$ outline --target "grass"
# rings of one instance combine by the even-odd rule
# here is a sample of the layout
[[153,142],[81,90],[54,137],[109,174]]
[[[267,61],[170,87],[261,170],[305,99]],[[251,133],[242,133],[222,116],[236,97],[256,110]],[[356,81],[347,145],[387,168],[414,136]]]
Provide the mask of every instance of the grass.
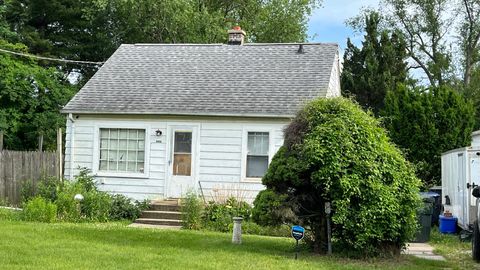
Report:
[[90,224],[75,224],[63,223],[47,224],[0,220],[0,269],[175,269],[373,269],[435,269],[452,267],[450,263],[424,260],[405,255],[398,258],[359,260],[314,255],[304,250],[300,253],[299,260],[294,260],[294,243],[293,239],[247,235],[243,236],[243,244],[239,246],[231,244],[231,234],[209,232],[160,230],[129,228],[120,223]]
[[457,266],[460,269],[480,269],[480,264],[475,262],[472,258],[471,247],[471,241],[460,241],[458,235],[441,234],[436,227],[432,229],[430,244],[434,247],[434,252],[435,252],[444,256],[450,264]]

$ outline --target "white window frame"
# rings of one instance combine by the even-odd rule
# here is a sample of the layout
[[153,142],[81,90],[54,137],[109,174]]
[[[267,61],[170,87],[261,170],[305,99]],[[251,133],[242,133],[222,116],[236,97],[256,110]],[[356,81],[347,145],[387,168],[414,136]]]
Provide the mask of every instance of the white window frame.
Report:
[[243,127],[242,137],[242,141],[241,172],[241,182],[249,182],[260,183],[262,178],[256,177],[247,177],[246,174],[247,165],[248,143],[248,132],[268,132],[269,136],[268,164],[269,166],[273,156],[275,152],[274,149],[275,145],[274,141],[275,135],[275,130],[270,127],[265,127],[265,125],[254,125],[250,126]]
[[[150,138],[152,135],[150,134],[151,130],[150,126],[145,124],[137,123],[123,123],[102,123],[95,125],[94,134],[93,156],[92,173],[97,176],[102,177],[108,177],[131,178],[149,178],[150,146],[151,142]],[[145,130],[144,168],[143,173],[139,172],[125,172],[103,171],[99,170],[100,146],[100,129],[140,129]]]

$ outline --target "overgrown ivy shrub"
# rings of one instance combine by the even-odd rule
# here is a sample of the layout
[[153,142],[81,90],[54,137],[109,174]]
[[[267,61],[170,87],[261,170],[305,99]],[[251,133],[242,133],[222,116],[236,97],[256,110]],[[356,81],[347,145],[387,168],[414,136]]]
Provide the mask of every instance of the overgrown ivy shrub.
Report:
[[43,222],[50,223],[56,221],[57,213],[57,206],[53,203],[41,197],[36,197],[26,203],[22,213],[23,220],[30,221]]
[[270,190],[287,197],[290,207],[302,225],[306,226],[312,235],[311,244],[318,253],[326,250],[326,216],[324,212],[326,202],[332,202],[332,228],[333,236],[338,245],[362,255],[376,255],[382,253],[399,252],[406,242],[412,238],[416,230],[416,211],[419,205],[418,193],[420,181],[416,176],[413,168],[390,140],[377,119],[362,110],[360,106],[345,98],[317,99],[307,104],[298,114],[291,124],[286,128],[284,144],[273,158],[268,170],[262,181]]
[[292,221],[296,218],[293,212],[288,206],[288,201],[287,203],[288,196],[284,194],[278,194],[272,190],[268,189],[266,190],[262,190],[257,196],[253,203],[254,206],[252,210],[252,220],[256,223],[263,226],[277,226],[287,222],[288,221]]

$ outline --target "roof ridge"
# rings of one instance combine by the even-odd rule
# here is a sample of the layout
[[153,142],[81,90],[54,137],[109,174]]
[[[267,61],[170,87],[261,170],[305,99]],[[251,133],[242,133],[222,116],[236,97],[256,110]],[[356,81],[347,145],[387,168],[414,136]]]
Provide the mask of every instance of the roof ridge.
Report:
[[338,43],[330,42],[300,42],[294,43],[296,42],[292,43],[246,43],[242,45],[232,45],[220,43],[203,44],[201,43],[142,43],[126,44],[122,44],[122,46],[128,45],[135,46],[229,46],[227,47],[234,46],[282,46],[305,45],[326,45],[339,46],[339,44]]

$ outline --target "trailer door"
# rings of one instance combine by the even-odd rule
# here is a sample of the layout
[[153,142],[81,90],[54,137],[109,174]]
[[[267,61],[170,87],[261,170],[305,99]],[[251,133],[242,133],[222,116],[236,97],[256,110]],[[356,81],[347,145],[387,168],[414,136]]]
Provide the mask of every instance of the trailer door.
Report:
[[468,189],[467,190],[466,183],[467,183],[466,176],[466,172],[465,155],[462,153],[458,155],[458,167],[457,180],[457,193],[458,203],[461,209],[458,214],[459,214],[458,219],[458,225],[463,228],[468,228],[468,197],[466,193]]

